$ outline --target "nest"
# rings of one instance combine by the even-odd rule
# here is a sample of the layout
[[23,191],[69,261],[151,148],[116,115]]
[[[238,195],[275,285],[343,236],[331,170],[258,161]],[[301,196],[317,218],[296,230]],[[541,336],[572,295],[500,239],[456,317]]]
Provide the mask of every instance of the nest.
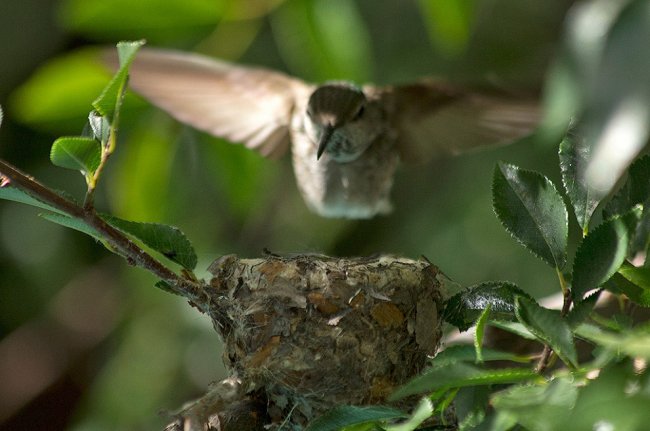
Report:
[[199,304],[210,316],[225,345],[225,362],[249,399],[262,400],[266,407],[265,414],[270,425],[283,423],[283,429],[302,429],[310,420],[335,406],[343,404],[365,405],[385,403],[388,394],[423,369],[427,356],[435,354],[441,335],[442,295],[439,270],[428,262],[384,255],[365,258],[340,259],[317,255],[299,255],[291,257],[269,256],[257,259],[241,259],[234,255],[227,255],[214,262],[209,269],[213,277],[206,289],[206,304]]

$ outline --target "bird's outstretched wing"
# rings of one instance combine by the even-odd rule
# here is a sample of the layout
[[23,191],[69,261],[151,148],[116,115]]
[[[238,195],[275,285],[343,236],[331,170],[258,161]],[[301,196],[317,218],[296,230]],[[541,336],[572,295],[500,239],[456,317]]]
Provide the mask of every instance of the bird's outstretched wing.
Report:
[[391,107],[390,120],[397,132],[399,149],[405,161],[421,161],[437,154],[458,153],[485,146],[504,144],[529,134],[536,128],[540,119],[540,110],[537,102],[532,99],[522,99],[502,92],[470,91],[434,80],[423,80],[416,83],[385,88],[381,95]]
[[[278,72],[257,68],[240,66],[200,55],[167,50],[146,48],[139,51],[130,69],[130,85],[133,90],[180,121],[216,136],[243,144],[267,157],[276,158],[285,153],[290,143],[289,128],[296,99],[310,87],[306,83]],[[116,68],[118,56],[112,51],[105,52],[105,60],[111,67]]]

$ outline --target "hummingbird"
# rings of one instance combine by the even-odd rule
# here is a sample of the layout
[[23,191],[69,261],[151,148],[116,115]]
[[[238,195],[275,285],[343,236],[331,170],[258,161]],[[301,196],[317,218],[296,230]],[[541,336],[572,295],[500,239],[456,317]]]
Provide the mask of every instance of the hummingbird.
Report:
[[[279,158],[290,150],[297,185],[307,206],[322,217],[365,219],[391,212],[390,191],[399,161],[422,161],[439,154],[455,154],[478,147],[506,143],[531,133],[540,119],[537,102],[496,91],[472,91],[434,78],[425,78],[408,84],[387,86],[359,85],[344,81],[332,81],[317,85],[277,71],[240,65],[192,53],[145,47],[139,52],[130,68],[129,86],[137,93],[181,122],[218,137],[242,144],[268,158]],[[114,66],[118,63],[114,53],[107,62]]]

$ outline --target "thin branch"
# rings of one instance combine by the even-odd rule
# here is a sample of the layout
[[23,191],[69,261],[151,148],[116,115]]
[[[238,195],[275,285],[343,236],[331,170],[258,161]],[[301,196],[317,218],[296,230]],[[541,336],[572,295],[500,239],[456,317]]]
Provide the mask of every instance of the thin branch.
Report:
[[82,220],[97,231],[108,244],[112,248],[120,253],[131,263],[152,272],[157,277],[171,285],[175,292],[192,300],[199,296],[199,284],[185,279],[168,268],[159,261],[138,246],[121,232],[106,222],[92,209],[87,210],[72,202],[43,185],[32,177],[25,174],[6,162],[0,159],[0,173],[9,180],[10,184],[26,192],[71,217]]

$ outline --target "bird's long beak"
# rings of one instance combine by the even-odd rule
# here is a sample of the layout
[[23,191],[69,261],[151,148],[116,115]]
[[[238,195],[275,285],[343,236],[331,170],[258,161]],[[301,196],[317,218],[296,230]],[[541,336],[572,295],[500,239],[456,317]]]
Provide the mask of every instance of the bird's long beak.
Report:
[[333,133],[335,129],[332,125],[325,125],[323,132],[321,136],[318,144],[317,155],[317,159],[318,161],[325,150]]

